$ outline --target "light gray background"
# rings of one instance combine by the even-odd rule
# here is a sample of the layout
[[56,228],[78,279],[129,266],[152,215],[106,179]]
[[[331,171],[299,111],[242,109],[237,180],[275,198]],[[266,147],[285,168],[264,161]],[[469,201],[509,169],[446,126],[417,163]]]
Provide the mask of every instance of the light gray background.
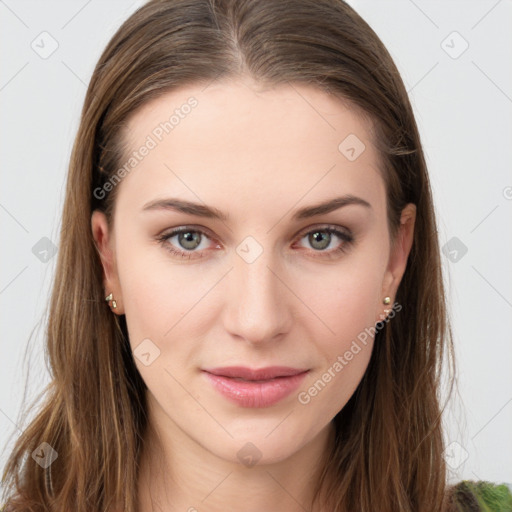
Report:
[[[512,175],[511,171],[512,133],[512,4],[511,0],[461,1],[404,0],[388,1],[353,0],[349,2],[380,36],[394,58],[411,97],[427,157],[439,220],[439,235],[442,246],[451,240],[448,253],[443,256],[458,360],[460,399],[456,394],[444,416],[447,443],[451,443],[446,455],[452,481],[475,479],[512,483],[512,253]],[[0,271],[1,346],[0,399],[0,468],[4,465],[11,443],[6,445],[9,434],[27,427],[18,418],[26,380],[29,376],[28,399],[34,398],[49,380],[43,349],[42,315],[47,304],[56,257],[44,262],[44,251],[31,250],[45,236],[57,246],[65,179],[70,153],[87,84],[98,57],[116,29],[142,2],[89,0],[57,1],[0,0],[0,29],[1,175],[0,208],[2,260]],[[40,52],[51,50],[52,37],[59,45],[54,53],[43,59],[30,46],[37,46]],[[464,255],[460,249],[462,243],[468,250]]]

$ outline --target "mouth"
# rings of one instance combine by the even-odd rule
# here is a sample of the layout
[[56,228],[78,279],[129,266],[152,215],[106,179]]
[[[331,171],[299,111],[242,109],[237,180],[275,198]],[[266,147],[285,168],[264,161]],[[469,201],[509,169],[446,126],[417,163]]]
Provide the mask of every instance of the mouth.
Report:
[[288,396],[299,386],[310,369],[303,369],[279,366],[275,366],[258,369],[253,369],[245,367],[228,367],[205,369],[201,370],[214,389],[227,399],[241,407],[256,408],[270,407]]

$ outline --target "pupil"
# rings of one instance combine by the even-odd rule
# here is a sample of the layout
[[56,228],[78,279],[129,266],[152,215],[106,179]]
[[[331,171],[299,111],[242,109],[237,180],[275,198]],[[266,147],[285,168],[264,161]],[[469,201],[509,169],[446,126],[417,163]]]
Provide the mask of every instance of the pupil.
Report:
[[320,242],[320,247],[317,248],[323,249],[326,248],[329,244],[328,237],[330,236],[325,232],[316,232],[312,234],[313,240],[316,243]]
[[[193,249],[197,246],[199,242],[198,241],[199,237],[198,233],[192,232],[181,233],[182,242],[183,240],[186,244],[182,246],[185,248],[188,249]],[[189,243],[192,245],[187,245],[187,243]]]

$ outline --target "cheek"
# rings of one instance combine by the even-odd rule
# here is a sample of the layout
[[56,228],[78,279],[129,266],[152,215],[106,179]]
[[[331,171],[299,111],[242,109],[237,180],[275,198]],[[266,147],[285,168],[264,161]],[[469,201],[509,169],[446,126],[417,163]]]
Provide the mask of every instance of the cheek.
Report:
[[334,349],[342,347],[344,343],[366,328],[375,324],[375,317],[379,304],[383,274],[383,267],[374,259],[366,258],[364,262],[362,258],[360,262],[347,261],[320,272],[303,274],[298,283],[299,295],[309,309],[317,314],[318,325],[317,332],[321,334],[325,347]]
[[[194,349],[193,339],[202,337],[208,320],[211,307],[209,293],[222,275],[222,269],[212,267],[209,271],[204,268],[200,271],[196,266],[172,262],[164,248],[142,243],[138,240],[131,242],[128,237],[118,243],[118,271],[122,289],[123,301],[131,347],[135,349],[143,340],[149,338],[163,351],[172,344],[173,355],[186,360]],[[190,343],[175,343],[187,337]]]
[[153,340],[160,346],[165,334],[172,327],[176,317],[184,314],[184,296],[189,290],[181,281],[179,269],[173,269],[165,259],[165,255],[160,253],[161,249],[141,242],[141,240],[121,235],[118,239],[117,254],[118,272],[122,290],[123,304],[132,347],[136,346],[142,339],[149,338]]
[[303,282],[302,293],[311,309],[317,313],[322,322],[317,319],[312,320],[310,335],[315,341],[317,352],[322,355],[319,363],[302,388],[303,394],[298,397],[301,404],[314,403],[317,408],[324,410],[326,417],[332,417],[345,405],[357,387],[366,370],[371,356],[375,332],[375,314],[379,304],[382,278],[384,270],[379,258],[361,257],[357,264],[351,261],[330,270],[330,274]]

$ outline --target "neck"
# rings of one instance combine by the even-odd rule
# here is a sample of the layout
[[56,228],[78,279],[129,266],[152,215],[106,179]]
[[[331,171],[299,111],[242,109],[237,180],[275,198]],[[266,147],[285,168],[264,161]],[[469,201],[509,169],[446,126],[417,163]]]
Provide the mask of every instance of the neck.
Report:
[[274,463],[248,466],[219,458],[190,437],[170,421],[165,424],[165,431],[154,423],[150,422],[141,456],[138,486],[138,512],[150,512],[156,510],[198,512],[224,512],[228,503],[230,510],[243,510],[247,512],[260,512],[264,510],[279,510],[285,512],[312,510],[314,489],[326,458],[334,443],[334,427],[332,422],[308,444],[303,446],[287,458]]

